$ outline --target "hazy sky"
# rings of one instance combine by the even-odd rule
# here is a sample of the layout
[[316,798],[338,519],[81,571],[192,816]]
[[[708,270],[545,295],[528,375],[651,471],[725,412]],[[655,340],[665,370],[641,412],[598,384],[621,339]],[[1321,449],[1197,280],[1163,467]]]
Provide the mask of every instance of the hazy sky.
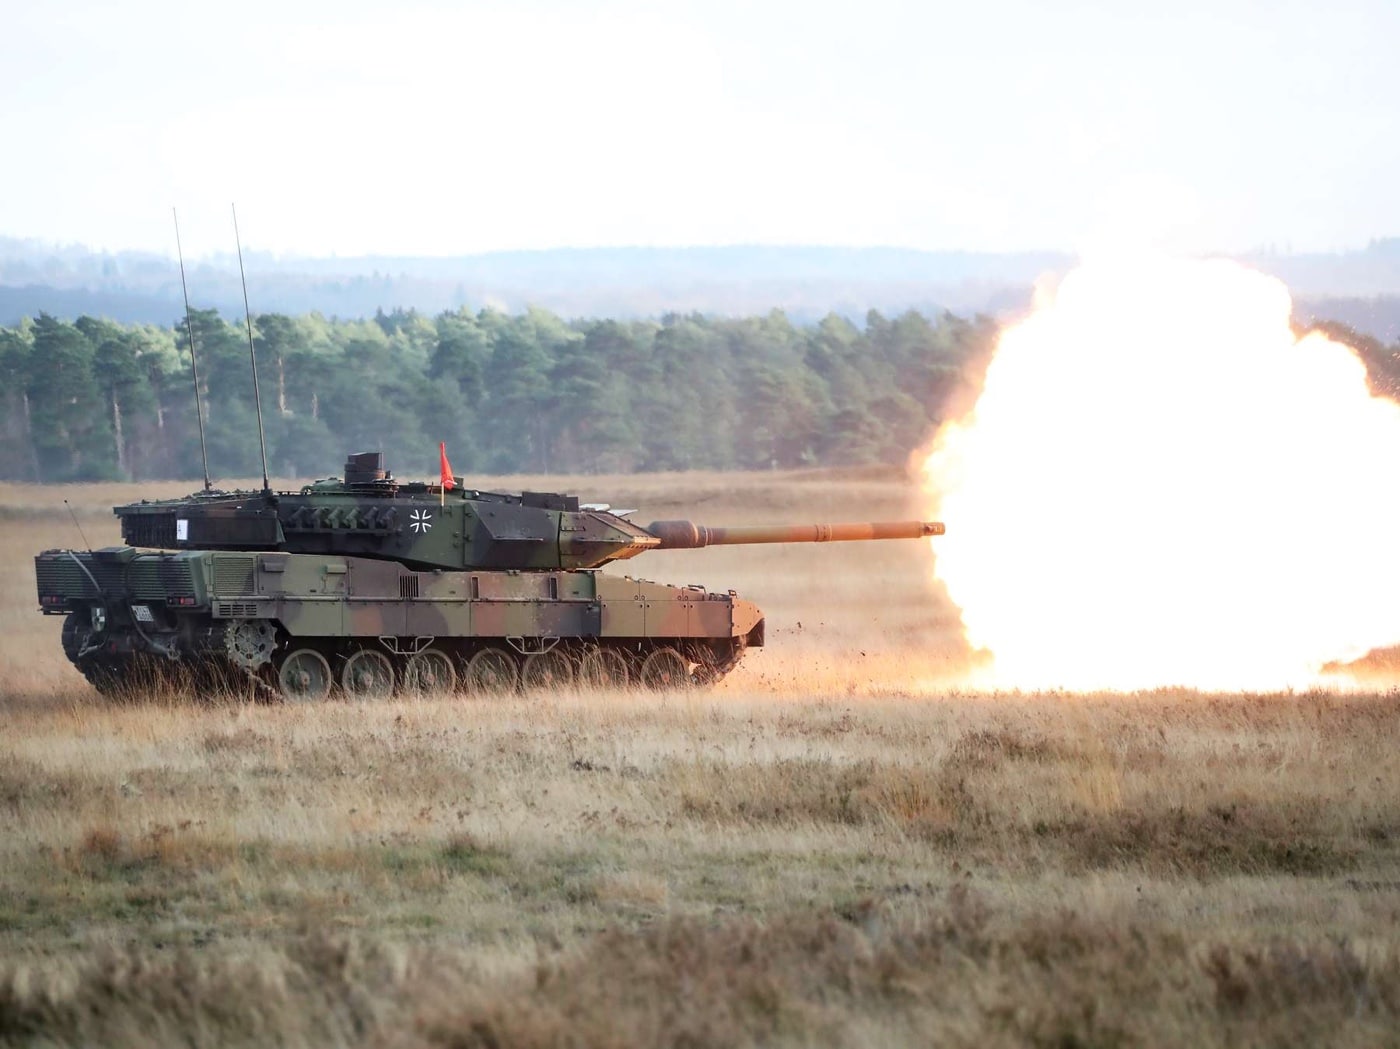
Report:
[[275,252],[460,254],[507,248],[632,244],[807,243],[979,249],[1076,248],[1139,232],[1191,250],[1335,249],[1400,232],[1400,4],[1393,0],[1139,3],[965,0],[957,4],[849,0],[845,3],[361,3],[58,3],[8,5],[0,41],[4,158],[0,176],[0,235],[173,252],[169,207],[178,205],[189,254],[230,250],[228,203],[236,200],[246,245]]

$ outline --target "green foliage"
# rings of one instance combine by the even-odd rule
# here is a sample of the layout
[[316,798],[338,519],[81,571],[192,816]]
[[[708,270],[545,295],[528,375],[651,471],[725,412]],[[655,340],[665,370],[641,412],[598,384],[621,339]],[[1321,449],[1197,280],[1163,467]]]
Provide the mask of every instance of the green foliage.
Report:
[[93,369],[94,347],[81,329],[42,313],[34,325],[33,348],[26,358],[25,379],[30,411],[30,437],[38,469],[45,480],[110,479],[116,474],[115,452],[100,388]]
[[[659,320],[566,320],[537,307],[515,316],[491,309],[447,311],[430,318],[411,310],[380,311],[369,321],[263,314],[253,323],[271,472],[285,476],[323,476],[337,471],[347,452],[381,449],[401,477],[435,475],[437,441],[445,441],[457,472],[570,472],[791,467],[818,464],[901,463],[953,405],[970,399],[989,355],[996,328],[986,319],[868,314],[863,328],[834,313],[812,327],[797,326],[781,311],[733,320],[671,314]],[[83,317],[71,324],[44,315],[0,332],[0,432],[13,452],[0,463],[0,478],[43,481],[202,476],[190,354],[183,318],[166,330]],[[246,330],[210,309],[190,315],[212,476],[247,477],[261,473]]]

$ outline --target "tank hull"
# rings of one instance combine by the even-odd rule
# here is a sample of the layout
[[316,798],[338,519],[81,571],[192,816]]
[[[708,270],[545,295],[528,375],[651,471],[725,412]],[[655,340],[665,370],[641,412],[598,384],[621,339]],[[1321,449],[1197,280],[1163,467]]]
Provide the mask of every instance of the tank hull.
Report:
[[747,648],[763,645],[764,623],[760,609],[734,594],[673,586],[590,570],[413,570],[397,562],[365,557],[280,552],[192,550],[169,553],[120,547],[90,552],[50,550],[35,557],[40,610],[65,617],[64,651],[98,689],[109,693],[170,677],[252,685],[297,700],[340,691],[365,698],[425,686],[482,692],[572,683],[658,687],[715,681],[733,668]]

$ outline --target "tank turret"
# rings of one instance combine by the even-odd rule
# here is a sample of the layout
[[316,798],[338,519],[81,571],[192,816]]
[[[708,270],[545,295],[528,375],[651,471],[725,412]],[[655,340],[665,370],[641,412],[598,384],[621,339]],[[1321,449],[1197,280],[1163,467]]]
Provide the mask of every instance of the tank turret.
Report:
[[314,482],[295,492],[200,493],[185,499],[135,503],[115,508],[127,544],[144,548],[226,550],[250,549],[305,553],[330,552],[397,561],[421,570],[484,568],[528,571],[592,569],[651,550],[757,543],[792,543],[910,538],[941,534],[942,524],[921,522],[721,528],[669,520],[642,527],[598,504],[581,504],[576,496],[542,492],[496,493],[422,482],[399,482],[384,467],[382,453],[350,455],[343,477]]
[[717,680],[765,638],[762,612],[740,597],[596,572],[605,565],[656,549],[693,549],[719,545],[913,539],[941,535],[943,524],[926,521],[721,527],[667,520],[640,527],[624,512],[557,493],[479,491],[444,476],[442,483],[400,482],[385,467],[381,452],[350,455],[341,478],[328,478],[292,491],[204,491],[183,499],[139,502],[115,507],[126,546],[91,552],[47,551],[35,559],[41,611],[66,616],[62,640],[68,657],[104,692],[131,685],[136,672],[250,682],[291,700],[320,697],[336,687],[351,698],[384,695],[399,689],[466,688],[476,692],[570,684],[672,686]]

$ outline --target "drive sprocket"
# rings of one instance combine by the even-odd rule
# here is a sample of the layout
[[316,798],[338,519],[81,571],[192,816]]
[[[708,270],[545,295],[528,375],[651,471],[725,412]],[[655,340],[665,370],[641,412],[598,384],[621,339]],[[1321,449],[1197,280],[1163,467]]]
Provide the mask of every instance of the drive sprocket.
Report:
[[277,643],[276,627],[268,620],[242,620],[227,625],[224,634],[224,646],[226,654],[234,665],[253,674],[271,662]]

